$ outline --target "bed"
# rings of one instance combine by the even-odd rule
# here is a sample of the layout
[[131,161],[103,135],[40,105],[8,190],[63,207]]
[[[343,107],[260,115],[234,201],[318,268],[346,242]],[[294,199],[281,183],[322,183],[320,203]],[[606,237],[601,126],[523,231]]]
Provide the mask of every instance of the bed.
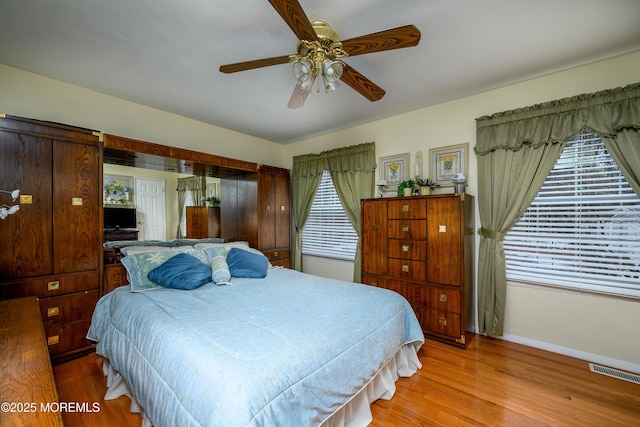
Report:
[[[187,249],[188,255],[208,266],[210,277],[217,279],[188,290],[136,283],[136,274],[141,278],[153,265],[144,265],[144,260],[161,265],[180,262],[176,253],[136,253],[123,258],[123,264],[136,257],[141,261],[127,266],[132,285],[120,287],[102,297],[95,309],[88,337],[97,342],[96,352],[105,357],[103,368],[108,378],[107,400],[125,394],[132,398],[132,410],[143,412],[143,425],[168,426],[322,426],[366,425],[371,422],[370,403],[380,398],[392,398],[398,376],[411,376],[421,366],[416,353],[425,339],[411,306],[398,293],[371,286],[328,279],[268,265],[262,278],[233,276],[224,281],[216,276],[216,259],[233,270],[239,264],[231,258],[239,248],[212,248]],[[241,248],[243,258],[262,256],[248,248]]]

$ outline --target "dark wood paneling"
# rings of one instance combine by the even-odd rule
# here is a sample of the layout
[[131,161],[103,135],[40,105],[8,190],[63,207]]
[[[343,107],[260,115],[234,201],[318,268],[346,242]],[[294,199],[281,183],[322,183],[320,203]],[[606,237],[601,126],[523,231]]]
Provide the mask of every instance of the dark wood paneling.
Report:
[[277,205],[276,207],[275,177],[273,174],[263,173],[262,170],[259,176],[259,181],[258,185],[260,190],[258,194],[259,218],[260,227],[259,232],[259,238],[260,246],[264,248],[276,248],[276,237],[277,231],[275,226]]
[[276,195],[275,207],[276,205],[275,222],[275,227],[276,231],[275,244],[275,248],[289,248],[291,244],[291,220],[292,222],[291,209],[290,182],[289,172],[287,170],[286,173],[279,173],[275,174],[275,181],[274,183]]
[[[53,211],[51,202],[52,198],[51,166],[52,160],[52,143],[51,139],[13,133],[0,130],[0,188],[9,191],[19,189],[22,195],[30,195],[33,201],[28,204],[21,204],[18,213],[7,217],[0,224],[0,239],[3,243],[4,256],[0,256],[0,279],[7,280],[23,277],[32,277],[52,273],[53,249],[51,240]],[[0,197],[0,204],[16,204],[19,202],[12,202],[9,194],[2,193]],[[10,121],[0,119],[0,126],[6,126]]]
[[97,146],[74,144],[66,142],[54,141],[53,152],[53,182],[54,190],[53,243],[55,251],[54,258],[54,273],[59,273],[94,270],[98,270],[101,254],[102,234],[95,232],[102,228],[100,221],[100,210],[102,206],[102,192],[99,186],[99,170],[102,164],[99,158]]

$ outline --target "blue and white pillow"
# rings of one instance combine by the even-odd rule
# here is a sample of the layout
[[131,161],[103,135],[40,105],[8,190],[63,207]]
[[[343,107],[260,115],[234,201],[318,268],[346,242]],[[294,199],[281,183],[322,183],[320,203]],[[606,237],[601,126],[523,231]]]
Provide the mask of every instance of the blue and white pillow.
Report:
[[155,289],[163,287],[148,278],[149,272],[158,267],[171,258],[183,253],[189,254],[199,260],[206,266],[209,264],[205,254],[200,250],[191,249],[184,251],[168,251],[140,253],[124,257],[121,261],[126,269],[132,292],[140,292]]
[[212,258],[209,264],[211,271],[211,280],[215,283],[221,285],[226,284],[230,284],[231,276],[229,268],[225,257],[221,255],[217,255]]

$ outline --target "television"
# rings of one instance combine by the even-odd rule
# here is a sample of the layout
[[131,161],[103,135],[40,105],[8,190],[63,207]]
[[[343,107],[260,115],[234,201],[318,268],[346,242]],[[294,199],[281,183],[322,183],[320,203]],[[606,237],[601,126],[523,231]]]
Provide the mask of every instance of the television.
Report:
[[136,208],[112,207],[104,207],[104,229],[133,229],[137,227]]

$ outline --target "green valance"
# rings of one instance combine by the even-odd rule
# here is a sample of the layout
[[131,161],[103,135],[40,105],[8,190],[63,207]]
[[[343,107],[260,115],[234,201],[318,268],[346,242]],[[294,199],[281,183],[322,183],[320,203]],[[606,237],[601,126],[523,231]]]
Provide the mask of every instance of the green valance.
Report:
[[293,157],[292,180],[305,179],[309,177],[320,176],[326,170],[330,172],[365,172],[374,171],[376,167],[375,150],[375,142],[371,142],[324,151],[318,154],[306,154]]
[[638,129],[637,119],[640,115],[640,82],[627,86],[558,100],[482,117],[476,119],[477,135],[476,154],[482,156],[496,149],[519,150],[526,144],[535,147],[550,143],[562,143],[579,133],[584,125],[604,138],[614,137],[621,129]]

